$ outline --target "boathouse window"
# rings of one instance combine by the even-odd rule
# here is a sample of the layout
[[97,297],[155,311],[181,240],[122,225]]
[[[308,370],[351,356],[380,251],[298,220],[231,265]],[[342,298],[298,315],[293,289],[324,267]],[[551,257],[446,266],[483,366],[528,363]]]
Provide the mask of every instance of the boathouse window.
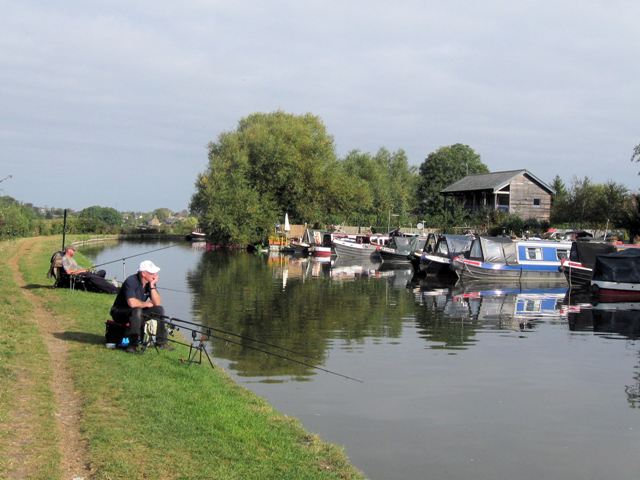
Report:
[[530,247],[529,246],[526,250],[526,256],[527,260],[541,260],[542,258],[542,253],[540,248]]
[[541,205],[540,198],[534,198],[533,201],[533,205],[535,206],[539,206]]

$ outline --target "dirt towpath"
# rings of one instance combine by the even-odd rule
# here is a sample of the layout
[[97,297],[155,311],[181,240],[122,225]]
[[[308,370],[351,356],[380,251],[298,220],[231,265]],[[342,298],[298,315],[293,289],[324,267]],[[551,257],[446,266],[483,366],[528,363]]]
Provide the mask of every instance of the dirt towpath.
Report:
[[[20,288],[22,293],[32,306],[32,320],[37,326],[46,348],[52,374],[50,380],[50,387],[53,394],[60,463],[61,478],[73,480],[88,479],[93,475],[87,461],[87,448],[79,431],[81,408],[80,400],[74,389],[73,381],[68,364],[68,346],[62,334],[68,326],[66,321],[44,308],[42,299],[26,288]],[[33,441],[33,420],[28,413],[32,410],[28,407],[34,402],[29,384],[32,380],[27,376],[19,376],[16,391],[16,413],[13,419],[15,439],[10,446],[10,458],[13,458],[11,477],[17,479],[30,478],[34,472],[29,472],[30,462],[20,461],[26,458],[25,450]],[[29,256],[35,248],[36,239],[24,239],[19,242],[14,255],[9,259],[8,264],[12,271],[14,280],[19,287],[25,287],[26,283],[18,266],[19,259]]]

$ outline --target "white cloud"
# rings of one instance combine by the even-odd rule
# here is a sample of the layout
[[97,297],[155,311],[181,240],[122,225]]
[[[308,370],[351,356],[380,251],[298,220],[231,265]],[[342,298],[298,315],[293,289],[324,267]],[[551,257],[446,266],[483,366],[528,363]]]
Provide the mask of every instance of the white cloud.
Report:
[[341,155],[352,149],[404,148],[415,165],[438,146],[459,142],[473,146],[492,170],[525,167],[547,181],[558,173],[568,182],[573,175],[587,175],[600,182],[610,178],[637,189],[636,166],[628,161],[633,146],[640,141],[637,119],[640,103],[638,54],[640,43],[634,24],[640,13],[640,5],[633,2],[507,2],[359,1],[261,2],[203,1],[179,2],[22,2],[1,2],[0,39],[0,165],[17,179],[39,174],[32,168],[48,158],[66,164],[95,187],[82,196],[72,195],[46,182],[7,182],[3,192],[25,201],[78,208],[98,203],[115,204],[113,185],[117,185],[119,208],[153,208],[159,205],[151,198],[143,206],[135,192],[135,178],[150,169],[170,208],[183,208],[189,200],[196,174],[206,167],[206,143],[236,126],[239,119],[253,112],[280,109],[296,113],[312,112],[324,119]]

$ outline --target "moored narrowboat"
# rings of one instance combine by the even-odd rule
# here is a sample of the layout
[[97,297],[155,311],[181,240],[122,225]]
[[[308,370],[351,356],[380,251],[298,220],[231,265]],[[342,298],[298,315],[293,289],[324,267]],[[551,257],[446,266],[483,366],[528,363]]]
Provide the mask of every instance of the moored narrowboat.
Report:
[[475,237],[470,250],[465,256],[459,256],[453,259],[453,266],[460,279],[493,280],[530,281],[564,281],[564,275],[559,271],[560,261],[568,256],[571,246],[571,242],[562,242],[539,240],[513,240],[507,237]]
[[432,274],[447,277],[457,277],[452,265],[452,259],[458,256],[463,255],[470,251],[474,237],[470,235],[455,235],[445,234],[440,236],[432,252],[423,252],[420,259],[420,270],[428,274]]
[[596,256],[615,252],[616,248],[612,243],[588,241],[576,240],[572,244],[569,257],[561,260],[561,270],[565,276],[570,287],[578,289],[581,288],[589,288],[596,259]]
[[596,257],[593,273],[590,284],[593,292],[597,297],[599,301],[606,302],[635,302],[640,301],[640,249],[636,248],[631,248],[620,251],[604,255],[600,255]]

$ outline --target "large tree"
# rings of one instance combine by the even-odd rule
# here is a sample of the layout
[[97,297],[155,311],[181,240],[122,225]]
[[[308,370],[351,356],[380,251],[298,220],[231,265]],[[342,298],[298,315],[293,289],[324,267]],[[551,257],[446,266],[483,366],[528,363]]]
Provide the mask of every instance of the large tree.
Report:
[[488,173],[489,169],[481,160],[480,155],[467,145],[455,144],[440,148],[436,151],[429,154],[419,169],[419,182],[417,190],[417,202],[416,213],[424,217],[431,223],[440,223],[446,218],[444,202],[440,192],[444,188],[468,175]]
[[235,131],[222,133],[216,142],[209,143],[209,168],[198,177],[195,194],[192,199],[191,208],[209,234],[216,240],[226,243],[244,243],[259,240],[268,234],[272,225],[288,213],[291,222],[315,222],[324,219],[328,198],[335,189],[332,184],[337,161],[332,137],[327,134],[325,127],[319,118],[310,114],[294,115],[279,111],[272,113],[255,113],[241,120]]

